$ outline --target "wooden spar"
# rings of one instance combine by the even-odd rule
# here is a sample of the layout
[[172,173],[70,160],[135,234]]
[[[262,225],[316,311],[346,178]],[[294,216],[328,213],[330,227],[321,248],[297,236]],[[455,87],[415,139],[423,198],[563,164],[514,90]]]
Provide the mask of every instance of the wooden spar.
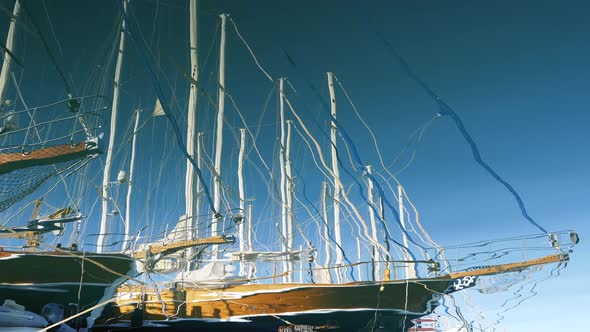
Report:
[[133,134],[129,171],[128,179],[127,181],[128,185],[126,199],[125,219],[124,230],[124,242],[122,248],[123,251],[128,249],[130,239],[131,235],[130,233],[131,217],[131,198],[133,186],[134,176],[134,170],[136,150],[136,143],[139,125],[139,121],[141,109],[137,109],[136,112]]
[[235,239],[224,236],[212,236],[214,237],[195,239],[185,241],[181,241],[168,244],[151,244],[146,251],[137,251],[133,253],[133,257],[137,259],[141,259],[145,258],[149,255],[165,254],[166,255],[184,249],[197,246],[208,245],[213,245],[233,243]]
[[[110,172],[112,164],[112,158],[116,135],[118,106],[119,102],[119,89],[122,65],[124,56],[125,40],[125,21],[123,16],[121,22],[120,38],[116,66],[114,81],[114,85],[111,116],[108,146],[103,173],[102,190],[102,203],[100,227],[99,234],[97,240],[97,252],[99,253],[103,252],[106,241],[106,234],[108,230],[107,218],[109,210],[108,201],[109,203],[109,184]],[[127,0],[123,0],[123,12],[127,12]]]
[[[4,52],[4,59],[2,69],[0,73],[0,103],[4,103],[4,97],[6,89],[6,84],[8,81],[8,76],[10,72],[13,60],[11,56],[8,52]],[[14,38],[16,25],[16,21],[20,14],[20,4],[19,0],[15,1],[15,2],[11,20],[6,42],[6,49],[13,52],[14,46]]]
[[[199,78],[198,49],[198,15],[197,17],[198,4],[198,0],[190,0],[190,20],[190,55],[191,69],[190,67],[191,79],[188,104],[187,125],[187,132],[186,143],[187,153],[195,160],[195,141],[197,134],[197,104],[198,88],[196,84]],[[198,194],[197,188],[200,180],[195,175],[195,169],[190,160],[186,159],[185,190],[185,211],[187,240],[195,238],[194,230],[197,222],[196,217],[197,217],[196,208],[197,202],[195,198]],[[192,257],[192,249],[189,248],[188,257]],[[189,262],[187,269],[191,267]]]
[[452,278],[454,279],[466,276],[473,276],[492,275],[521,270],[528,267],[568,261],[569,259],[569,254],[554,254],[521,262],[509,263],[510,264],[493,265],[476,269],[469,271],[455,272],[440,276],[439,278]]
[[[343,257],[342,240],[340,220],[340,198],[342,187],[343,187],[340,181],[336,143],[336,124],[332,119],[331,124],[330,139],[331,137],[331,158],[332,170],[334,177],[333,211],[334,216],[334,236],[337,248],[336,249],[336,266],[343,265]],[[331,108],[331,115],[335,120],[336,116],[336,103],[333,80],[333,73],[329,72],[327,74]],[[338,283],[342,283],[342,272],[338,269],[336,274]]]
[[41,166],[59,163],[73,160],[81,158],[85,156],[96,154],[98,151],[95,142],[83,142],[76,144],[66,144],[47,148],[39,149],[26,153],[21,152],[4,154],[0,154],[0,175],[5,174],[20,169],[37,166]]
[[[220,45],[219,72],[218,107],[216,123],[216,137],[215,156],[214,171],[215,169],[213,190],[214,198],[214,207],[215,211],[219,211],[221,200],[221,188],[220,184],[221,178],[221,164],[223,141],[223,123],[225,103],[225,59],[226,37],[226,26],[227,14],[221,14],[221,32]],[[218,224],[220,221],[217,216],[213,216],[211,227],[211,235],[215,237],[218,233]],[[212,246],[211,258],[214,259],[218,258],[218,248],[217,244]]]

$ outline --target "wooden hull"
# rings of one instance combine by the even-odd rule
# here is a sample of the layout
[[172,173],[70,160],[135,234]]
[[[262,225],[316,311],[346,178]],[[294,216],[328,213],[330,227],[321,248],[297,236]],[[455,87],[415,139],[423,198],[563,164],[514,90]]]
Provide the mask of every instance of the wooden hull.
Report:
[[244,319],[276,329],[282,326],[297,325],[307,325],[345,330],[357,330],[372,323],[378,310],[380,321],[386,321],[391,327],[411,326],[410,320],[430,313],[437,305],[441,295],[452,291],[456,279],[428,279],[430,280],[392,281],[380,283],[354,283],[342,285],[292,284],[274,285],[276,284],[230,286],[214,289],[199,289],[191,288],[171,290],[162,290],[158,293],[146,289],[136,288],[130,289],[120,288],[115,312],[110,312],[111,318],[122,314],[128,319],[131,311],[144,299],[144,318],[151,320],[162,320],[169,316],[177,318],[235,320]]
[[235,320],[246,319],[256,323],[273,324],[279,327],[292,324],[331,327],[344,331],[356,331],[374,324],[376,316],[379,324],[386,324],[393,331],[406,329],[411,326],[410,320],[429,314],[435,309],[442,295],[473,286],[477,277],[521,270],[528,267],[564,261],[568,259],[567,255],[552,255],[546,257],[522,262],[484,267],[465,272],[459,272],[433,278],[374,282],[362,282],[337,285],[327,284],[266,284],[218,285],[218,287],[184,288],[177,285],[175,289],[161,289],[157,292],[150,288],[122,286],[119,290],[117,301],[108,316],[129,319],[131,312],[138,306],[144,307],[144,319],[155,320],[174,318]]
[[11,299],[33,312],[39,313],[45,303],[58,303],[67,308],[70,303],[77,305],[80,310],[98,303],[102,299],[109,288],[113,290],[126,280],[125,276],[134,270],[134,260],[127,255],[111,253],[102,254],[72,251],[46,252],[22,252],[0,251],[0,299]]

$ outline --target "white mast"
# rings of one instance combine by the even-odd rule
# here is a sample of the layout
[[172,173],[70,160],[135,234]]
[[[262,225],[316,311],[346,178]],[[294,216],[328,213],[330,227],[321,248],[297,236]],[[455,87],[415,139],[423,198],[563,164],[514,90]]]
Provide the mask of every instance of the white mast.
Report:
[[[121,73],[121,69],[124,55],[125,37],[125,21],[122,16],[121,21],[120,42],[118,52],[114,82],[114,87],[112,105],[112,111],[110,125],[109,139],[103,175],[102,190],[102,209],[99,234],[97,241],[97,252],[99,253],[103,252],[106,240],[106,234],[108,230],[107,225],[108,206],[109,194],[109,185],[110,171],[112,164],[112,156],[117,124],[117,115],[119,95],[119,85]],[[127,1],[123,0],[125,14],[127,10]]]
[[[342,189],[342,185],[340,181],[336,145],[336,124],[332,119],[331,124],[331,153],[332,169],[334,177],[334,200],[333,204],[334,222],[334,233],[335,241],[337,246],[336,251],[336,266],[338,267],[343,266],[343,257],[341,233],[340,222],[340,194]],[[336,118],[336,104],[333,80],[333,73],[329,72],[327,73],[331,107],[331,114],[334,119]],[[337,282],[342,283],[342,274],[339,267],[337,271]]]
[[[238,179],[239,199],[240,213],[245,217],[245,193],[244,188],[243,165],[244,156],[246,137],[246,129],[241,127],[240,132],[240,146],[238,158]],[[238,226],[238,233],[239,247],[240,253],[245,252],[246,247],[246,240],[244,232],[244,217]],[[240,272],[243,276],[247,265],[243,263],[245,262],[240,262]]]
[[[12,57],[7,53],[9,52],[4,52],[4,56],[2,69],[0,73],[0,103],[4,103],[4,96],[6,88],[6,84],[8,81],[8,76],[10,72],[12,64]],[[6,49],[12,52],[14,48],[14,39],[16,24],[16,20],[20,14],[20,4],[19,0],[16,0],[14,6],[11,20],[7,37],[6,44]]]
[[322,212],[323,224],[322,229],[318,229],[319,237],[323,239],[323,243],[325,252],[325,259],[323,264],[320,263],[319,249],[318,252],[317,259],[315,259],[315,268],[313,274],[316,283],[323,283],[332,284],[331,257],[331,244],[329,236],[329,232],[327,204],[327,199],[328,185],[326,181],[322,181],[322,186],[320,195]]
[[[253,231],[252,226],[252,221],[253,215],[252,208],[253,208],[252,204],[248,204],[246,217],[247,227],[246,225],[247,230],[246,241],[247,241],[246,246],[246,250],[250,252],[252,251],[252,235]],[[251,278],[255,277],[255,270],[256,266],[255,263],[249,263],[248,267],[247,278]]]
[[[223,123],[225,99],[225,62],[226,24],[227,14],[220,14],[221,22],[220,55],[219,62],[219,74],[218,105],[217,120],[216,137],[215,158],[214,169],[215,167],[214,181],[214,185],[213,189],[214,193],[214,207],[215,211],[219,211],[221,200],[221,191],[220,187],[221,175],[221,163],[223,140]],[[218,235],[218,223],[220,222],[215,215],[212,220],[211,231],[211,235],[214,236]],[[218,245],[212,245],[212,259],[216,259],[218,256]]]
[[[188,104],[187,127],[186,147],[189,155],[195,160],[195,139],[197,127],[197,85],[199,70],[198,63],[197,40],[197,0],[190,0],[190,12],[189,16],[190,22],[190,44],[191,80]],[[197,202],[195,198],[198,192],[197,188],[199,180],[195,176],[195,169],[190,160],[186,159],[186,165],[185,188],[185,201],[186,235],[189,239],[193,238],[195,234],[194,229],[196,225],[196,206]],[[188,257],[192,257],[193,247],[187,250]],[[190,263],[187,265],[190,270]]]
[[[379,238],[377,232],[377,225],[374,210],[373,208],[376,206],[374,201],[373,190],[374,186],[371,177],[368,177],[368,201],[369,205],[368,207],[371,225],[371,234],[373,243],[379,243]],[[373,268],[373,280],[380,280],[381,276],[381,257],[379,249],[373,244],[371,250],[372,248]],[[372,174],[372,168],[370,165],[366,165],[366,170],[368,174]]]
[[[195,216],[200,219],[201,211],[201,204],[200,206],[201,199],[201,195],[202,185],[201,181],[197,177],[196,186],[196,191],[195,212]],[[196,160],[198,168],[202,170],[202,140],[204,134],[201,132],[197,134]],[[199,227],[202,225],[196,224],[194,228],[193,237],[198,238],[201,236]]]
[[[284,117],[284,100],[283,96],[284,78],[279,78],[279,105],[280,127],[280,147],[279,151],[280,177],[280,181],[279,186],[281,202],[281,252],[286,253],[287,251],[287,239],[289,235],[287,232],[287,223],[286,218],[287,214],[286,199],[286,188],[285,165],[285,140]],[[289,272],[286,255],[282,261],[283,269],[283,273]],[[283,277],[283,282],[288,282],[289,275]]]
[[[285,171],[286,181],[285,186],[286,194],[286,210],[287,214],[286,218],[287,226],[287,251],[291,252],[293,249],[293,225],[292,202],[293,185],[292,178],[292,174],[290,158],[291,135],[291,131],[292,121],[287,120],[286,146],[285,147]],[[293,272],[293,263],[289,255],[288,258],[288,270]],[[288,276],[290,282],[292,279],[292,275],[291,272]]]
[[124,242],[122,247],[123,251],[127,250],[128,248],[131,235],[130,234],[131,207],[131,197],[133,185],[134,170],[136,150],[136,142],[138,131],[141,109],[137,109],[136,112],[135,122],[134,126],[132,144],[130,162],[128,180],[128,186],[126,199],[125,222],[124,229],[125,227],[125,233]]
[[[330,239],[329,238],[329,223],[326,198],[327,196],[328,185],[326,181],[322,181],[322,185],[321,202],[322,206],[324,221],[325,222],[324,227],[324,232],[325,254],[326,254],[324,267],[329,268],[331,261]],[[328,271],[327,275],[329,276],[329,281],[331,284],[331,274],[330,270],[326,270]]]
[[[279,104],[280,126],[280,156],[279,160],[280,166],[280,181],[281,213],[281,233],[282,237],[281,246],[281,251],[285,254],[290,251],[289,241],[292,236],[289,227],[289,205],[287,196],[289,195],[288,190],[288,181],[286,173],[286,160],[287,160],[285,124],[284,111],[284,78],[279,78]],[[291,271],[288,255],[285,255],[282,262],[283,268],[283,273],[287,273]],[[292,275],[288,274],[283,277],[283,282],[290,282],[292,279]]]
[[[409,248],[407,236],[406,234],[407,230],[405,224],[405,213],[403,201],[404,201],[403,196],[403,192],[402,187],[398,184],[398,204],[400,220],[401,225],[403,229],[402,236],[403,245],[407,248]],[[412,279],[416,277],[413,263],[406,263],[405,267],[406,273],[406,278]],[[412,258],[407,250],[403,249],[405,260],[409,261],[413,259]]]

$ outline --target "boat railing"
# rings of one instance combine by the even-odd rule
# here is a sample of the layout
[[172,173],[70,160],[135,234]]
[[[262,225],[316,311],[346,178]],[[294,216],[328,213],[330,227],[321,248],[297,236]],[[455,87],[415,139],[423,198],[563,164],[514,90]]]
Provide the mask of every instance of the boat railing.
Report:
[[504,264],[508,263],[528,260],[554,254],[566,254],[571,252],[574,245],[578,243],[579,239],[577,233],[571,230],[565,230],[546,234],[538,234],[484,241],[452,246],[448,246],[441,248],[433,248],[428,251],[428,256],[434,260],[440,262],[441,266],[440,273],[448,273],[471,270],[495,264]]
[[[66,176],[78,170],[94,157],[98,155],[100,149],[98,145],[98,137],[104,120],[103,115],[105,98],[95,96],[64,100],[53,104],[20,110],[14,110],[11,105],[3,104],[0,108],[0,212],[5,210],[16,204],[49,180],[59,174]],[[70,104],[78,106],[70,108]]]

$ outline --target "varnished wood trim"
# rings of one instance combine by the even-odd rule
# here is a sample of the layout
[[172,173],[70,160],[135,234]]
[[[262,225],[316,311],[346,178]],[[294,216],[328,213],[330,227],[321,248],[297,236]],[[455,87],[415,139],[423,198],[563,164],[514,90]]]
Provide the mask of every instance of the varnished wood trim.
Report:
[[82,142],[74,145],[67,144],[35,150],[27,153],[19,153],[0,154],[0,174],[5,174],[15,170],[29,167],[46,165],[73,160],[84,156],[93,152],[88,149],[86,142]]

